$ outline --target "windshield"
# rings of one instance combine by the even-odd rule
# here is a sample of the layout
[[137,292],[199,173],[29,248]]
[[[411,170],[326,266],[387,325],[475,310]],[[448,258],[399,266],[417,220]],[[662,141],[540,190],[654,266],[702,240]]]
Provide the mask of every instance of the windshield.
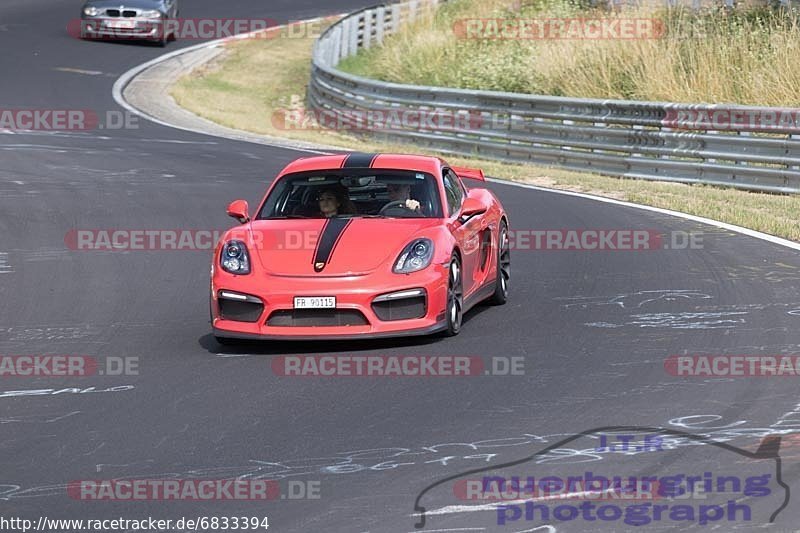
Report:
[[438,218],[442,216],[437,184],[435,178],[427,173],[401,170],[351,169],[334,169],[330,170],[290,174],[283,176],[269,194],[256,219],[358,217],[417,218]]

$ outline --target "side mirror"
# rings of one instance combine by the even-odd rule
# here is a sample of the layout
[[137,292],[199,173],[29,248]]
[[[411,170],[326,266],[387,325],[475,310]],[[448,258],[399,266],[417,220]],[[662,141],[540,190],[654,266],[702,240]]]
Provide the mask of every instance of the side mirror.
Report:
[[242,224],[246,223],[250,221],[248,201],[239,199],[232,202],[228,205],[227,210],[227,215],[238,220]]
[[488,206],[482,201],[474,197],[467,197],[463,202],[459,218],[462,223],[466,223],[470,219],[476,216],[484,213],[488,210]]

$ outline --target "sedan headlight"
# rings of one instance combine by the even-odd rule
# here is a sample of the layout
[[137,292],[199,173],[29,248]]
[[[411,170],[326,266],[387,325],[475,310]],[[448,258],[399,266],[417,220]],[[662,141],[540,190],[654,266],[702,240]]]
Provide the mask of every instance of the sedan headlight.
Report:
[[234,240],[230,240],[223,246],[220,259],[220,266],[227,272],[233,274],[242,275],[250,273],[250,261],[246,246],[242,241]]
[[160,11],[156,10],[144,10],[140,12],[139,17],[142,18],[161,18],[162,14]]
[[397,259],[392,272],[406,274],[424,269],[432,262],[434,248],[433,243],[430,239],[422,238],[409,243]]
[[97,7],[92,6],[88,6],[83,9],[83,11],[84,15],[92,17],[96,17],[102,13],[102,10],[97,8]]

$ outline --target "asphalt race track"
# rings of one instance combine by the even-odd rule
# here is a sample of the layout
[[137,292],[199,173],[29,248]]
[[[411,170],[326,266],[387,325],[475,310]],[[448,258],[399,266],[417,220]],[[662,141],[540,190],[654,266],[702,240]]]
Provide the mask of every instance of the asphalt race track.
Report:
[[[701,441],[677,438],[658,449],[634,454],[595,450],[600,433],[581,436],[546,456],[530,456],[570,436],[604,426],[646,426],[700,434],[752,453],[766,434],[782,435],[780,471],[793,496],[799,493],[800,394],[796,378],[682,378],[665,373],[664,360],[674,354],[795,354],[800,343],[800,263],[794,249],[667,215],[567,195],[491,183],[510,214],[512,229],[640,229],[701,234],[702,247],[645,251],[516,250],[513,254],[511,297],[506,307],[476,307],[458,337],[315,344],[249,344],[235,350],[216,345],[208,321],[209,251],[78,251],[69,249],[64,238],[73,229],[222,229],[232,226],[224,207],[239,196],[256,204],[270,179],[300,152],[188,133],[140,120],[138,129],[0,134],[0,354],[77,354],[105,358],[138,357],[138,375],[70,377],[0,377],[0,517],[125,518],[269,517],[270,532],[415,532],[414,500],[429,484],[479,468],[521,476],[562,475],[588,470],[608,476],[715,473],[775,474],[775,458],[757,459]],[[81,2],[57,0],[4,0],[0,10],[0,108],[121,110],[110,96],[113,82],[127,70],[165,52],[155,46],[83,42],[66,35],[66,21],[77,16]],[[450,480],[423,495],[427,531],[660,531],[761,529],[784,502],[786,491],[773,482],[769,495],[738,495],[735,501],[752,506],[751,521],[725,518],[706,526],[666,519],[637,527],[618,520],[526,520],[525,514],[499,526],[497,511],[455,498]],[[270,365],[276,354],[416,355],[524,358],[524,375],[438,378],[305,378],[276,376]],[[262,501],[86,501],[68,496],[67,483],[87,479],[213,479],[276,479],[283,485],[319,490],[319,497]],[[182,17],[263,17],[286,21],[353,10],[370,2],[337,0],[322,5],[309,0],[183,0]],[[800,501],[790,500],[766,531],[793,531],[800,522]],[[176,42],[167,51],[194,43]]]

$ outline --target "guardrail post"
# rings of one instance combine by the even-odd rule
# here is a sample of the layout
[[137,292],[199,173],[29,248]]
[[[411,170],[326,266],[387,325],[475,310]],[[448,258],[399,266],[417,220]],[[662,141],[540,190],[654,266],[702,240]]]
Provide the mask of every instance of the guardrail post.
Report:
[[332,35],[333,45],[333,54],[334,60],[331,61],[331,67],[335,67],[343,57],[347,54],[342,45],[344,37],[343,36],[345,25],[337,25]]
[[381,44],[383,41],[384,31],[384,27],[386,23],[386,11],[384,6],[379,6],[376,11],[376,31],[375,40],[377,44]]
[[371,10],[365,13],[363,32],[362,43],[363,48],[369,49],[371,44],[372,36],[373,18],[375,14],[375,10]]
[[354,17],[350,19],[350,25],[348,33],[347,46],[347,57],[356,54],[358,51],[358,33],[359,19]]
[[418,12],[418,0],[412,0],[408,5],[407,18],[406,22],[410,22],[416,19]]
[[402,15],[401,14],[401,4],[393,4],[391,7],[391,14],[392,20],[391,29],[391,33],[394,33],[398,31],[400,27]]

